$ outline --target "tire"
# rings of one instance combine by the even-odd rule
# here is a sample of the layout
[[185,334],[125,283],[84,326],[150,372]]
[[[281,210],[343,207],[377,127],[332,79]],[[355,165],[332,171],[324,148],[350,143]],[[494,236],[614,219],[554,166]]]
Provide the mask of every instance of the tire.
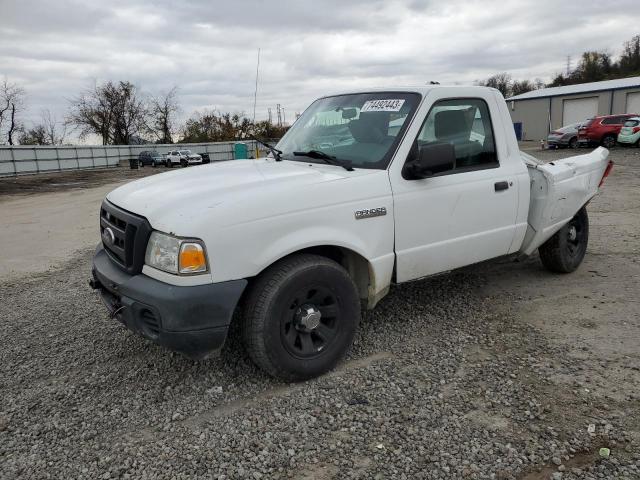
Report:
[[166,167],[168,168],[172,168],[172,164],[171,160],[166,160]]
[[586,208],[582,207],[574,217],[548,240],[538,248],[542,264],[549,270],[556,273],[570,273],[576,270],[583,260],[587,249],[589,233],[589,223]]
[[577,147],[577,137],[572,137],[569,142],[568,147],[572,149],[578,148]]
[[180,164],[182,168],[186,168],[188,165],[187,161],[185,160],[180,160]]
[[614,136],[610,135],[606,135],[602,140],[601,142],[602,146],[609,149],[615,146],[616,146],[616,139]]
[[270,267],[257,278],[244,303],[242,319],[242,340],[249,355],[255,364],[272,376],[288,381],[300,381],[318,376],[332,369],[344,356],[352,344],[360,317],[360,302],[355,284],[343,267],[337,263],[324,257],[308,254],[296,254],[284,259]]

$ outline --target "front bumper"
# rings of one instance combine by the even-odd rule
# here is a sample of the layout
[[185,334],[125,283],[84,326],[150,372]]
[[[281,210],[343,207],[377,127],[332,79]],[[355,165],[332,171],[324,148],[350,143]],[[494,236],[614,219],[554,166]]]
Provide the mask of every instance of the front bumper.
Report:
[[117,266],[109,257],[100,244],[96,249],[93,261],[92,278],[89,283],[94,289],[98,289],[103,301],[112,317],[123,323],[129,329],[158,344],[179,352],[193,359],[201,359],[222,348],[226,338],[229,324],[239,299],[247,284],[245,279],[212,284],[192,286],[177,286],[164,283],[142,274],[129,275]]

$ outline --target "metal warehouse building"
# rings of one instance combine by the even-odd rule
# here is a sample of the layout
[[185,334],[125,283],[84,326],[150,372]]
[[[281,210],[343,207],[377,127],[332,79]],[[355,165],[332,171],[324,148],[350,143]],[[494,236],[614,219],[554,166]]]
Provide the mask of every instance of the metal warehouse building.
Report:
[[549,131],[599,115],[630,113],[640,113],[640,77],[629,78],[573,85],[536,90],[512,97],[507,100],[516,133],[523,140],[536,140],[545,139]]

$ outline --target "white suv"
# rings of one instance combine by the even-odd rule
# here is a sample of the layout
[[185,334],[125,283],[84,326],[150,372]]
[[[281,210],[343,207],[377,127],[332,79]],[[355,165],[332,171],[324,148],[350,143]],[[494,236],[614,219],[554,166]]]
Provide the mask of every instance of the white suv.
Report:
[[202,157],[198,154],[193,153],[189,150],[175,150],[168,153],[166,159],[166,165],[169,169],[175,164],[179,164],[183,167],[190,165],[202,164]]

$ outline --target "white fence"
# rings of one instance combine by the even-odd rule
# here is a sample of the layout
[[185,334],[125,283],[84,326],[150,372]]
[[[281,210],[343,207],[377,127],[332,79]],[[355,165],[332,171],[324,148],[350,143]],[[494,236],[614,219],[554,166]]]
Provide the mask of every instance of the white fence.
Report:
[[[141,151],[156,151],[163,155],[174,149],[188,149],[195,153],[208,153],[211,162],[234,159],[234,146],[236,142],[221,142],[219,143],[173,144],[160,145],[156,144],[144,145],[100,146],[0,146],[0,176],[8,176],[69,170],[115,167],[122,162],[128,163],[131,158],[136,158]],[[255,141],[246,141],[248,157],[252,157],[255,153]]]

